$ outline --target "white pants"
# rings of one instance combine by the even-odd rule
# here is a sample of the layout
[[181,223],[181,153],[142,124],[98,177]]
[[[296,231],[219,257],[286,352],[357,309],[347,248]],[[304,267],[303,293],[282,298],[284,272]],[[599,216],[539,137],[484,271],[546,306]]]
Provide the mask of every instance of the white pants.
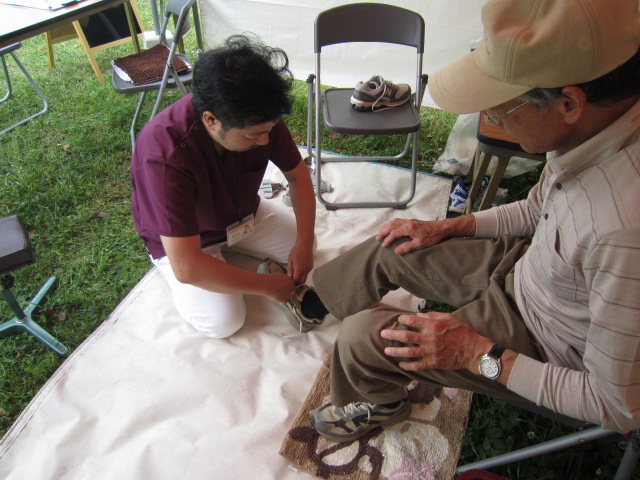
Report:
[[[200,333],[210,338],[226,338],[238,331],[244,323],[246,315],[246,307],[242,294],[227,294],[212,292],[192,285],[181,283],[176,279],[167,256],[151,260],[163,274],[171,288],[174,302],[181,316]],[[281,263],[287,263],[289,253],[293,246],[296,238],[296,219],[291,211],[273,201],[261,200],[254,222],[253,234],[233,245],[230,249],[260,259],[270,257]],[[204,247],[203,252],[225,262],[221,250],[227,242]]]

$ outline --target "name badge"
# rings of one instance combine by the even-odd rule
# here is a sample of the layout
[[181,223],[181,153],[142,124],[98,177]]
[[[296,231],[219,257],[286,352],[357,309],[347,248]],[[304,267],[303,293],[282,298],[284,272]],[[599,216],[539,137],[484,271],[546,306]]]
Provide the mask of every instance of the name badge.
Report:
[[250,214],[241,221],[236,222],[228,227],[226,231],[227,235],[227,245],[230,246],[236,243],[249,236],[253,233],[254,221],[254,215]]

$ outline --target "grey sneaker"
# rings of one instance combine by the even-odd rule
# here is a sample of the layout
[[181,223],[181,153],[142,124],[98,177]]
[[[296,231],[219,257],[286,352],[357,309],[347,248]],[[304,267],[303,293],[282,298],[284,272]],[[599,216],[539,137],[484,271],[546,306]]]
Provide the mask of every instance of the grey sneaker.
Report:
[[[323,323],[324,318],[310,318],[305,316],[302,311],[301,303],[305,294],[309,291],[313,291],[313,288],[305,284],[301,284],[296,287],[294,294],[287,301],[285,305],[278,304],[284,311],[288,320],[293,327],[297,329],[299,333],[307,332]],[[287,274],[286,268],[278,262],[269,258],[265,258],[260,264],[258,268],[258,273],[264,274],[271,273],[280,273]]]
[[407,84],[395,84],[389,81],[385,81],[380,75],[375,75],[365,82],[359,82],[356,86],[350,100],[353,106],[356,110],[367,111],[380,111],[399,106],[407,102],[411,96],[411,87]]
[[391,426],[404,420],[411,414],[411,404],[408,398],[403,398],[396,407],[390,408],[372,403],[358,402],[351,403],[343,407],[336,407],[330,402],[311,412],[311,423],[318,433],[327,439],[337,442],[348,442],[358,439],[370,431],[380,426]]

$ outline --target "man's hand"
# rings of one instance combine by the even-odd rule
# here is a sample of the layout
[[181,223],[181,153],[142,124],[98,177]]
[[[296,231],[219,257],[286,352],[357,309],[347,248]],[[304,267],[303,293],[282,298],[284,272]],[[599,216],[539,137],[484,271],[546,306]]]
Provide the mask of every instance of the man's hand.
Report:
[[309,245],[300,245],[296,243],[290,252],[288,260],[288,274],[296,283],[300,284],[305,282],[309,273],[313,266],[313,256],[312,247]]
[[415,250],[424,248],[435,245],[448,238],[458,236],[474,236],[476,229],[474,215],[466,215],[454,218],[436,221],[422,221],[414,219],[394,219],[384,224],[380,229],[376,239],[381,242],[381,246],[386,248],[398,238],[409,237],[410,240],[404,242],[394,249],[397,254],[404,254]]
[[444,238],[442,229],[438,227],[438,222],[400,219],[396,218],[384,224],[380,229],[376,239],[381,242],[382,247],[388,247],[392,242],[401,237],[408,237],[411,239],[404,242],[395,249],[395,253],[402,254],[407,253],[414,250],[428,247],[437,244]]
[[476,332],[468,325],[449,313],[431,312],[412,315],[401,315],[398,319],[399,323],[410,328],[409,330],[386,329],[381,331],[381,338],[397,341],[407,345],[398,347],[386,347],[384,351],[386,355],[393,357],[416,358],[416,360],[399,362],[400,367],[408,371],[419,371],[429,369],[439,369],[450,370],[467,369],[477,374],[477,365],[480,357],[490,349],[493,344],[490,339],[484,337]]
[[287,301],[295,292],[296,282],[286,274],[276,273],[266,275],[268,282],[266,296],[272,300],[282,305],[285,305]]

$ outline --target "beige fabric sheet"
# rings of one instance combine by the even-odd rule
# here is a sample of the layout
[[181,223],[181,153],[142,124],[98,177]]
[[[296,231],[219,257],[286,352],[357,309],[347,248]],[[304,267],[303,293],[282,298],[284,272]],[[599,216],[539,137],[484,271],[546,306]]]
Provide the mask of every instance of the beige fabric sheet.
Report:
[[[102,325],[63,363],[29,405],[0,444],[0,478],[11,480],[82,480],[269,479],[310,479],[308,474],[294,471],[277,452],[338,332],[339,322],[331,316],[319,330],[296,336],[277,306],[264,297],[247,296],[248,323],[230,339],[214,340],[200,336],[176,314],[167,285],[157,270],[151,269]],[[432,219],[444,217],[451,183],[442,177],[419,175],[417,197],[406,210],[380,209],[354,209],[329,212],[318,206],[316,265],[320,265],[375,232],[380,224],[394,217]],[[380,190],[396,190],[399,199],[408,185],[407,171],[382,165],[360,164],[332,164],[322,169],[341,200]],[[418,301],[404,292],[394,292],[385,301],[414,308]],[[232,254],[230,261],[245,268],[256,268],[259,260]]]

